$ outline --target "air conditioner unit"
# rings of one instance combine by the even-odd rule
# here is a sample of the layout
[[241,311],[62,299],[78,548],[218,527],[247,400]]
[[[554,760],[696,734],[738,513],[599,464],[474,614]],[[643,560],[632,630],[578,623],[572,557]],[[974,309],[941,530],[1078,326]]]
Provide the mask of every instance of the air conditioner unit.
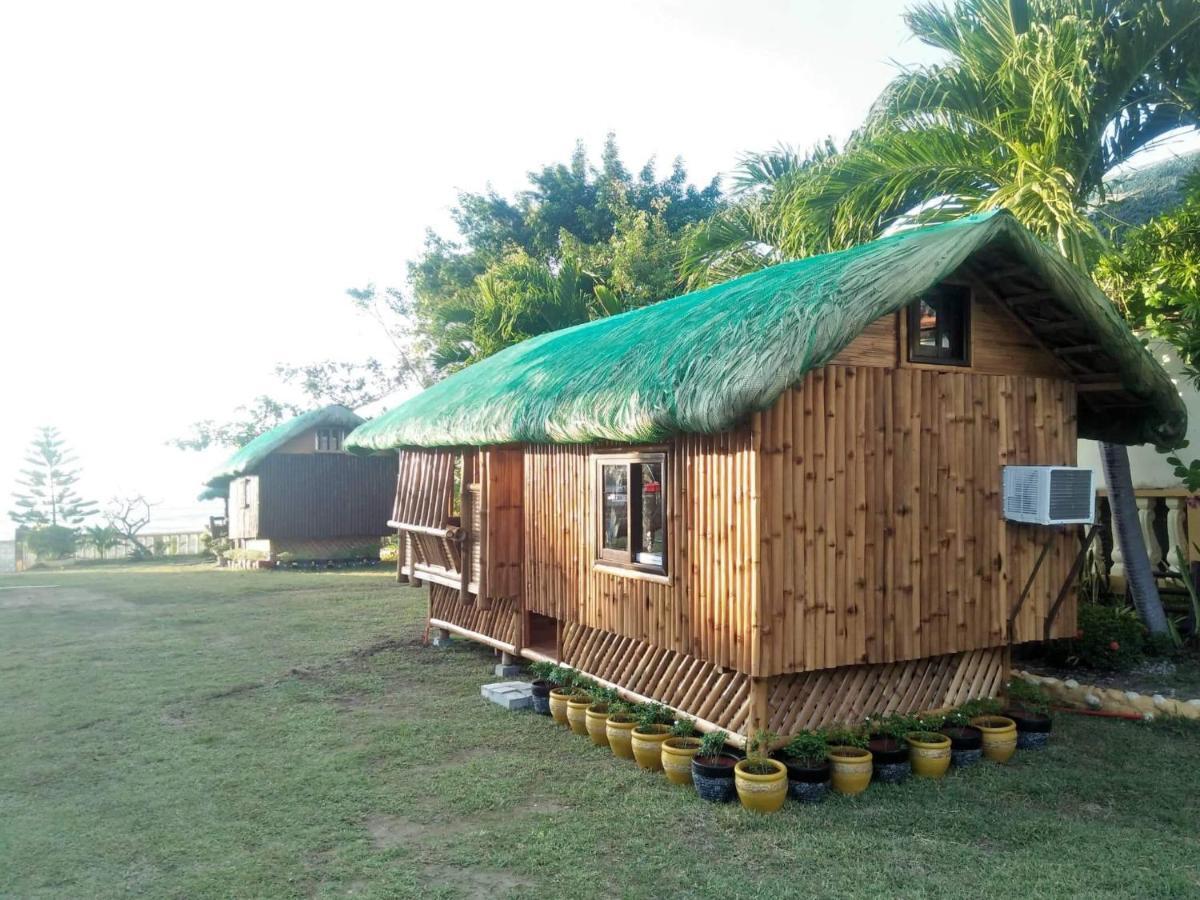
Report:
[[1061,525],[1093,522],[1095,509],[1094,472],[1089,468],[1054,466],[1005,466],[1003,470],[1003,509],[1005,520],[1044,525]]

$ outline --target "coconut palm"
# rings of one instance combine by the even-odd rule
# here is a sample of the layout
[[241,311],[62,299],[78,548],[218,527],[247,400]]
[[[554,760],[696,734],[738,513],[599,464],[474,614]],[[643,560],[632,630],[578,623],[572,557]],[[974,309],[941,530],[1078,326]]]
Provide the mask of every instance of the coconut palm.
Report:
[[[684,274],[695,285],[724,276],[730,259],[745,267],[869,241],[888,229],[1003,207],[1078,265],[1085,265],[1102,240],[1085,213],[1087,199],[1102,189],[1103,174],[1172,129],[1195,124],[1200,73],[1200,5],[1193,0],[960,0],[950,9],[924,2],[906,13],[905,21],[919,39],[948,53],[947,62],[905,70],[893,80],[844,149],[792,167],[776,177],[754,157],[743,168],[746,180],[762,182],[749,203],[755,229],[695,230]],[[1125,447],[1103,444],[1101,450],[1118,539],[1127,562],[1135,602],[1152,632],[1167,629],[1138,524]],[[770,243],[776,233],[789,238]]]

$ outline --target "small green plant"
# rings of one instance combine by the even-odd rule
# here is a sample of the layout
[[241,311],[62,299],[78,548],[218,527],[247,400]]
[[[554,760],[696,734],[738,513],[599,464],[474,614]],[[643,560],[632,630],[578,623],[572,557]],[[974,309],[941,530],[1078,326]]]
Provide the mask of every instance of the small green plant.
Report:
[[864,721],[863,730],[869,735],[881,735],[901,743],[906,735],[919,729],[918,719],[913,716],[893,714],[888,716],[879,718],[868,718]]
[[1006,694],[1011,705],[1024,711],[1036,715],[1047,715],[1050,709],[1051,701],[1050,695],[1040,686],[1020,678],[1012,678],[1006,686]]
[[708,759],[714,758],[721,755],[724,751],[728,735],[725,731],[717,730],[705,734],[702,738],[697,757]]
[[590,698],[594,698],[596,692],[602,689],[598,683],[589,677],[581,675],[578,675],[572,679],[571,686],[576,694],[585,694]]
[[592,699],[594,704],[600,705],[603,704],[611,711],[616,707],[620,700],[619,694],[615,689],[596,685],[595,688],[588,691]]
[[574,670],[558,665],[553,665],[546,677],[546,680],[561,688],[569,687],[573,682],[575,675]]
[[673,717],[669,710],[660,703],[648,703],[637,708],[634,712],[634,716],[638,724],[636,729],[645,732],[651,732],[658,731],[656,727],[672,723]]
[[826,758],[828,751],[828,742],[826,736],[823,732],[814,730],[806,730],[798,733],[792,737],[784,749],[784,754],[803,766],[810,768],[818,767]]
[[941,734],[931,731],[916,731],[909,733],[908,737],[922,743],[942,743],[945,739]]
[[635,713],[636,705],[619,698],[609,702],[609,719],[620,722],[636,721]]
[[958,708],[956,715],[961,716],[967,725],[974,717],[999,715],[1003,708],[1003,703],[995,698],[978,698],[967,702]]
[[671,727],[670,732],[673,737],[686,738],[690,738],[695,736],[697,732],[694,720],[686,716],[679,716]]
[[764,775],[773,773],[777,769],[770,763],[769,756],[772,744],[779,738],[777,734],[767,729],[760,728],[754,732],[747,745],[747,755],[745,769],[748,773]]
[[845,746],[860,749],[867,749],[869,742],[869,735],[863,729],[850,727],[841,727],[826,731],[826,737],[830,746]]
[[552,672],[556,668],[553,663],[545,661],[532,662],[528,667],[528,673],[537,680],[550,681]]

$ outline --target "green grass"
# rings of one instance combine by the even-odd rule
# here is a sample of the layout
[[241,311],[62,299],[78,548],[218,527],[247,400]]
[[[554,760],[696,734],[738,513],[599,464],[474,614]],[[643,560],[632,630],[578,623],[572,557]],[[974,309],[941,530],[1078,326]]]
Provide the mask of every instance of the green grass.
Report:
[[469,897],[876,896],[1195,897],[1200,889],[1200,730],[1061,716],[1052,748],[1002,767],[984,765],[937,782],[872,788],[864,795],[758,819],[734,806],[716,808],[531,713],[508,714],[478,696],[494,660],[489,650],[462,643],[444,652],[419,646],[425,597],[379,573],[316,574],[214,571],[197,566],[84,568],[0,579],[0,895],[16,897]]

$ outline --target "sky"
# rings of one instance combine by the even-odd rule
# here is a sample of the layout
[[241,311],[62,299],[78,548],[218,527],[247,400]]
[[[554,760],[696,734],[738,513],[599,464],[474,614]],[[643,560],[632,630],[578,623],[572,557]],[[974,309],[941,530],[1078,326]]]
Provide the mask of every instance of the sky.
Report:
[[696,183],[730,171],[743,151],[847,137],[900,63],[931,62],[936,54],[909,37],[900,17],[903,0],[680,2],[173,3],[114,3],[10,3],[0,11],[0,382],[5,414],[0,447],[0,538],[12,532],[6,513],[26,446],[38,425],[56,425],[81,460],[81,493],[103,504],[114,495],[141,493],[158,503],[149,531],[198,529],[220,505],[194,502],[205,473],[230,451],[191,453],[166,446],[198,419],[218,419],[276,385],[275,364],[386,355],[388,346],[370,322],[353,311],[344,291],[370,283],[400,286],[430,227],[452,235],[448,211],[461,190],[515,192],[533,167],[566,159],[579,139],[597,156],[606,132],[613,131],[631,169],[653,155],[664,170],[680,154]]

